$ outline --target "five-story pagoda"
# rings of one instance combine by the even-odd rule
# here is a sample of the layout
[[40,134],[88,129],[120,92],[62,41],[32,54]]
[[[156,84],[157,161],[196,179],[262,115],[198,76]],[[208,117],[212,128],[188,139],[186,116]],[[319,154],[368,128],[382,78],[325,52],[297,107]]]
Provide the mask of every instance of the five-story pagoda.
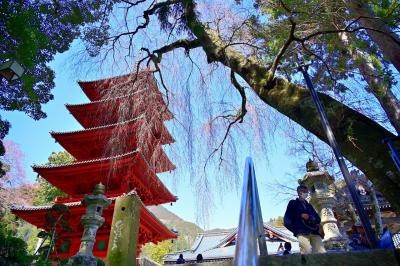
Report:
[[[137,253],[146,242],[157,242],[176,237],[176,235],[166,228],[145,206],[154,205],[176,201],[176,197],[172,195],[155,174],[173,170],[175,167],[170,161],[160,146],[174,141],[162,121],[172,119],[172,115],[168,110],[151,71],[142,71],[135,74],[88,82],[79,82],[80,86],[89,99],[90,103],[65,106],[85,129],[68,132],[51,132],[52,137],[76,159],[72,164],[33,166],[34,170],[49,182],[67,194],[66,198],[57,198],[54,203],[61,203],[69,207],[69,212],[62,217],[68,224],[68,230],[57,228],[57,240],[53,257],[67,258],[73,256],[78,252],[83,231],[81,216],[85,214],[85,208],[80,201],[99,184],[104,184],[106,197],[112,201],[109,207],[102,210],[103,222],[97,232],[97,236],[93,248],[93,255],[102,258],[106,257],[116,197],[136,194],[140,200],[140,214],[137,244]],[[13,213],[40,228],[50,231],[51,229],[45,219],[52,206],[13,206]]]

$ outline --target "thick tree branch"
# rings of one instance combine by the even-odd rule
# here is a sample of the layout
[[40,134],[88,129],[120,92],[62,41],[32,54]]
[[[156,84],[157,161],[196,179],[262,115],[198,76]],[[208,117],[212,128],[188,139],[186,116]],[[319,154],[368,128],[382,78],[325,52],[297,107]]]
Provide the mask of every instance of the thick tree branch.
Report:
[[193,40],[184,39],[180,39],[180,40],[174,42],[170,44],[164,46],[151,52],[150,50],[144,47],[141,48],[141,50],[146,52],[147,56],[144,57],[140,60],[139,61],[137,65],[137,71],[139,71],[140,67],[141,64],[147,60],[147,66],[151,60],[152,61],[156,64],[157,64],[161,61],[163,54],[167,53],[179,48],[184,48],[187,55],[191,48],[192,49],[196,48],[201,46],[200,42],[197,39]]
[[128,4],[129,6],[129,8],[135,6],[136,6],[146,1],[147,0],[139,0],[134,2],[125,0],[121,0],[122,2]]
[[246,106],[247,98],[246,96],[244,87],[241,86],[237,80],[233,71],[231,71],[230,78],[231,76],[231,81],[235,88],[237,89],[241,96],[242,101],[241,105],[241,109],[238,113],[237,117],[235,118],[234,123],[238,122],[241,123],[243,122],[243,119],[247,112]]
[[201,43],[198,39],[192,40],[185,39],[181,39],[170,44],[162,47],[153,51],[153,54],[157,54],[160,59],[162,55],[169,52],[174,50],[178,48],[184,48],[186,55],[189,51],[190,50],[196,48],[201,47]]

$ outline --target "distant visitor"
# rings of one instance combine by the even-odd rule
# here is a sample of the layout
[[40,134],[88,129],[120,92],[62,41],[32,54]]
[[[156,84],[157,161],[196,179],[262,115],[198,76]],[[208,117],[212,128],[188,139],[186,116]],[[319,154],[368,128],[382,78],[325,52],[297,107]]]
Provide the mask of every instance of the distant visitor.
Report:
[[276,254],[280,256],[283,255],[284,249],[282,241],[279,246]]
[[180,254],[178,260],[177,258],[176,264],[184,264],[185,263],[185,259],[183,258],[183,254]]
[[199,253],[196,258],[196,262],[199,263],[203,262],[203,257],[201,253]]
[[291,251],[292,247],[290,242],[285,242],[284,244],[284,248],[283,255],[290,255],[291,253]]

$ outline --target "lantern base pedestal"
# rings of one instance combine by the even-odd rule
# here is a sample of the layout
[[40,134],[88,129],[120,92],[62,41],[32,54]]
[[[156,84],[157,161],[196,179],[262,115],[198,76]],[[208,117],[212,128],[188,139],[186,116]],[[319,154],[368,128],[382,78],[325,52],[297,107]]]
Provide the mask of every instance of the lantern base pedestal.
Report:
[[323,240],[324,246],[327,251],[346,251],[348,248],[348,240],[342,237],[338,237],[336,238],[332,238],[325,240]]

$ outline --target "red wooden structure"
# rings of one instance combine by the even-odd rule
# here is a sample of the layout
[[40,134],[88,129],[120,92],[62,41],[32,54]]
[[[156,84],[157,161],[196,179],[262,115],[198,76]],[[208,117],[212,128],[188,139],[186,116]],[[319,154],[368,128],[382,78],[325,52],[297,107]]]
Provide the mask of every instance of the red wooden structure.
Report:
[[[148,242],[156,243],[177,236],[167,228],[147,209],[145,205],[154,205],[171,202],[175,202],[177,198],[171,194],[157,176],[157,173],[174,170],[174,166],[162,149],[160,145],[171,144],[174,140],[162,122],[173,118],[168,110],[151,72],[143,71],[137,74],[127,75],[107,79],[88,82],[79,82],[80,86],[91,102],[86,104],[67,105],[67,108],[84,128],[83,130],[68,132],[51,132],[52,137],[76,159],[74,163],[63,165],[51,165],[33,166],[34,170],[49,182],[63,191],[69,196],[62,198],[57,198],[55,203],[62,203],[69,207],[70,212],[62,217],[68,223],[68,230],[57,226],[58,239],[56,243],[56,252],[51,255],[63,258],[71,257],[77,253],[83,231],[80,219],[86,210],[80,201],[85,194],[91,193],[95,185],[101,182],[106,186],[106,196],[113,200],[111,206],[103,211],[105,222],[98,230],[93,254],[101,258],[106,256],[115,198],[123,194],[136,193],[143,203],[140,213],[138,248],[138,254],[143,245]],[[51,206],[14,206],[12,210],[14,214],[42,229],[51,230],[46,221],[46,216],[52,211]]]

